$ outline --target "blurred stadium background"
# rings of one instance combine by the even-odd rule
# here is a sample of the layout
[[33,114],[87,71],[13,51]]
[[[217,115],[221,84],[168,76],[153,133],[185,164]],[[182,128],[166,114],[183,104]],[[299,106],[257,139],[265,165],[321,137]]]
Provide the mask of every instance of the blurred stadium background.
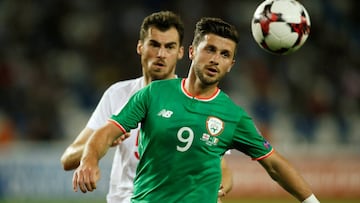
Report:
[[[0,6],[0,202],[77,202],[103,202],[106,194],[113,151],[109,152],[101,162],[102,176],[98,190],[90,194],[74,193],[71,186],[72,172],[63,172],[59,159],[64,149],[82,129],[105,89],[113,82],[137,77],[142,73],[136,49],[139,27],[143,18],[152,12],[160,10],[173,10],[181,15],[186,25],[185,48],[190,44],[195,23],[201,16],[213,16],[220,17],[236,25],[241,35],[236,67],[220,86],[253,116],[259,128],[278,150],[286,156],[304,175],[320,198],[329,202],[333,199],[343,203],[349,200],[360,203],[360,17],[360,0],[302,0],[310,15],[312,24],[311,33],[305,45],[296,53],[286,56],[270,55],[259,48],[251,36],[250,23],[252,15],[260,1],[246,0],[239,1],[233,0],[216,1],[212,0],[176,0],[172,1],[156,0],[141,1],[59,0],[1,0]],[[237,151],[227,157],[234,174],[234,189],[228,196],[227,201],[248,198],[245,202],[254,202],[251,198],[262,198],[266,202],[280,202],[279,198],[284,198],[284,202],[297,202],[271,181],[259,165]],[[186,56],[178,65],[177,72],[178,76],[186,76],[189,62]]]

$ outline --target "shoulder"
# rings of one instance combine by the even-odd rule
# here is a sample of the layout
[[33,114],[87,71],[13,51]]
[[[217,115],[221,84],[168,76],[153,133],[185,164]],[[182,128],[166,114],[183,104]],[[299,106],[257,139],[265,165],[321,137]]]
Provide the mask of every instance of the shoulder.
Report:
[[233,122],[239,122],[245,116],[246,118],[247,114],[246,111],[240,106],[233,101],[227,94],[222,91],[221,90],[219,94],[217,97],[214,101],[214,102],[217,106],[221,114],[222,115],[230,121],[230,120]]
[[228,105],[225,107],[229,108],[233,108],[237,110],[237,111],[244,112],[244,109],[242,107],[235,103],[233,99],[227,94],[223,91],[221,90],[219,94],[218,98],[222,103],[226,103]]
[[172,79],[160,80],[153,81],[148,85],[140,90],[135,94],[140,95],[147,95],[152,97],[155,95],[160,95],[165,96],[163,95],[168,95],[173,92],[175,92],[180,88],[181,80],[182,79],[176,78]]
[[170,79],[158,80],[152,82],[151,85],[165,85],[172,84],[176,84],[180,82],[181,82],[182,78],[174,78]]
[[148,86],[151,88],[166,88],[164,89],[170,88],[174,88],[172,87],[176,86],[181,83],[181,78],[175,78],[173,79],[159,80],[151,82],[152,83]]
[[120,81],[117,82],[112,84],[108,89],[109,90],[127,88],[132,87],[139,86],[141,87],[144,83],[144,81],[143,77],[139,77],[139,78],[132,79]]
[[144,85],[144,81],[143,77],[141,77],[137,78],[128,80],[120,81],[112,84],[105,92],[108,92],[106,93],[111,94],[115,92],[118,93],[127,92],[127,93],[131,92],[135,92],[142,88]]

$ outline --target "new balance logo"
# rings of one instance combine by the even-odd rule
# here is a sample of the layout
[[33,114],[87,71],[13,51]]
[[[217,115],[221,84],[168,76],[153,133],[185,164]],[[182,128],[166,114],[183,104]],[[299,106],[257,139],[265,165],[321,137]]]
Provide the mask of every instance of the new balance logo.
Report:
[[163,109],[156,115],[161,116],[165,118],[170,118],[172,116],[173,112],[169,110]]

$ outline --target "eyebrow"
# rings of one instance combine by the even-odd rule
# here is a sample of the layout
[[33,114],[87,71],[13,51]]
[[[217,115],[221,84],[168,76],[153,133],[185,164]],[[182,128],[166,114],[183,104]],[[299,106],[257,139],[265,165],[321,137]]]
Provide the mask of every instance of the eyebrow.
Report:
[[[175,42],[167,42],[169,43],[165,43],[165,46],[173,45],[177,45],[179,43]],[[161,43],[155,40],[151,39],[150,38],[149,42],[157,44],[161,44]]]
[[212,44],[209,44],[204,47],[205,48],[209,48],[216,49],[220,51],[220,53],[227,53],[231,55],[232,51],[231,51],[227,49],[220,49],[216,46]]

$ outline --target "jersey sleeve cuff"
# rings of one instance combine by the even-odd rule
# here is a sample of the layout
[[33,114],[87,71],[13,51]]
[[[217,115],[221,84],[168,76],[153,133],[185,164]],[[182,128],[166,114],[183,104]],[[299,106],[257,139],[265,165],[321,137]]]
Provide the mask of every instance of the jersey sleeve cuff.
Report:
[[107,120],[111,123],[112,123],[120,129],[124,134],[127,133],[126,129],[119,123],[115,120],[111,119]]
[[266,158],[270,156],[274,151],[274,150],[272,147],[271,151],[264,155],[256,158],[252,158],[252,160],[258,161]]

